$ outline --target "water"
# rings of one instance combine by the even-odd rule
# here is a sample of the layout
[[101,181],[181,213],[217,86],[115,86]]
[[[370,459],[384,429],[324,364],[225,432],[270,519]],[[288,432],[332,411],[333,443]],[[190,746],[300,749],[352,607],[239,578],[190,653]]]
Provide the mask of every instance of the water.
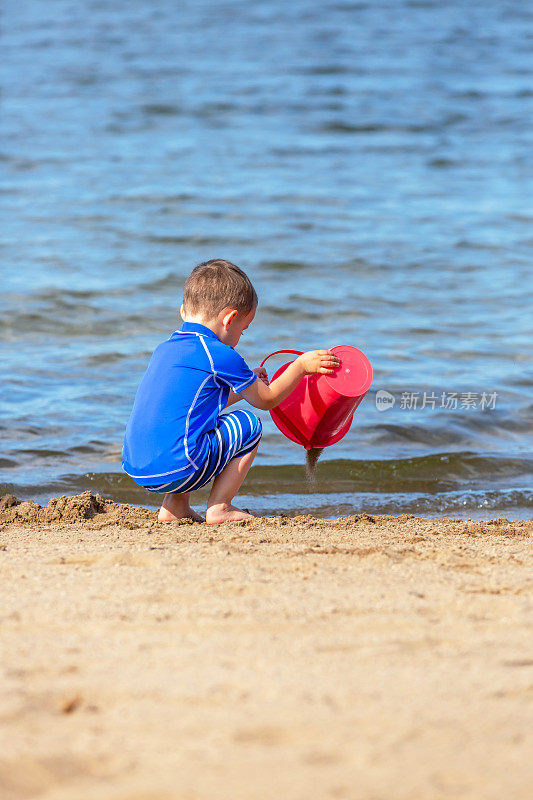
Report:
[[[326,7],[317,0],[154,3],[31,1],[5,4],[3,18],[0,231],[3,294],[0,298],[2,389],[0,397],[0,491],[46,503],[50,497],[90,488],[121,501],[153,506],[155,498],[120,472],[122,437],[135,392],[153,349],[177,327],[183,281],[194,264],[212,257],[228,258],[249,271],[261,299],[256,319],[238,347],[252,366],[277,348],[305,349],[351,343],[365,352],[374,366],[375,384],[357,411],[349,435],[322,454],[312,486],[305,480],[305,451],[282,437],[264,412],[264,440],[240,502],[256,512],[309,511],[328,517],[358,511],[464,516],[530,517],[533,504],[531,442],[532,151],[531,10],[523,2],[337,2]],[[379,391],[392,394],[394,406],[381,404]],[[458,408],[445,407],[451,392],[457,392]]]

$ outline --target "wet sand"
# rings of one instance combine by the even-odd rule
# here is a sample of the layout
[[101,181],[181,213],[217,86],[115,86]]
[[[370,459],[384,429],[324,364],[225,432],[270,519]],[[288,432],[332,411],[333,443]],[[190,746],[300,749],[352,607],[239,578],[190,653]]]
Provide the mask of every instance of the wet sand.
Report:
[[158,524],[155,511],[117,505],[86,493],[50,503],[48,510],[26,503],[0,508],[2,659],[0,782],[2,800],[37,797],[46,800],[311,800],[330,798],[377,800],[455,798],[530,798],[533,786],[530,732],[533,722],[532,549],[533,521],[472,521],[360,515],[333,522],[309,517],[260,519],[236,525]]

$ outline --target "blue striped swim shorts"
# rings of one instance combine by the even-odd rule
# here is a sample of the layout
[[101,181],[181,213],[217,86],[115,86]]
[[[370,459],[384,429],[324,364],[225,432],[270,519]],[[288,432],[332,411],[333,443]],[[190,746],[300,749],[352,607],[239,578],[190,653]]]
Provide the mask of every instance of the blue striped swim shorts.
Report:
[[163,484],[143,487],[152,492],[171,493],[183,493],[201,488],[218,475],[226,467],[230,460],[244,455],[254,449],[260,440],[262,433],[262,423],[256,415],[246,410],[240,409],[220,416],[217,427],[206,434],[209,440],[209,449],[205,463],[197,470],[190,473],[185,477],[180,471],[180,477]]

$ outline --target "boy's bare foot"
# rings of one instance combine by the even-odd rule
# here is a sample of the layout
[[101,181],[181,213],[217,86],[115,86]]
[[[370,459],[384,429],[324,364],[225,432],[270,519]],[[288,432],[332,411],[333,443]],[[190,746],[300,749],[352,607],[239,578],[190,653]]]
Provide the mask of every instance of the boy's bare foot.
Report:
[[226,522],[249,520],[254,518],[253,515],[241,510],[230,504],[226,503],[219,503],[210,506],[207,510],[206,515],[206,522],[209,524],[220,524]]
[[176,520],[189,518],[198,522],[203,522],[206,520],[202,516],[191,508],[177,514],[173,514],[166,509],[161,508],[158,514],[158,522],[171,522]]
[[182,519],[191,519],[197,522],[205,522],[204,518],[190,507],[189,500],[189,493],[185,494],[167,494],[164,499],[158,514],[158,522],[170,522]]

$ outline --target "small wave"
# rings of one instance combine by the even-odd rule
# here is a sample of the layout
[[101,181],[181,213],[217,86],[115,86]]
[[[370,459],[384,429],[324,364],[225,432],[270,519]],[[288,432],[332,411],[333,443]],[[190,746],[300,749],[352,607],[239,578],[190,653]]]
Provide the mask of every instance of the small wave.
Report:
[[44,448],[26,448],[17,450],[17,455],[34,456],[41,458],[58,458],[56,457],[63,458],[68,454],[65,450],[56,450]]
[[187,193],[170,193],[166,194],[152,193],[144,193],[136,191],[135,192],[109,195],[106,200],[111,203],[116,203],[121,205],[125,203],[135,203],[166,204],[198,200],[198,195]]
[[319,517],[336,517],[364,512],[375,514],[389,514],[395,516],[406,513],[424,517],[433,516],[456,516],[460,518],[480,518],[487,519],[506,514],[510,519],[530,519],[533,515],[533,493],[524,488],[505,492],[454,492],[444,493],[434,496],[409,494],[395,495],[378,495],[369,493],[349,494],[319,494],[304,498],[300,496],[284,494],[259,497],[252,495],[239,495],[239,502],[250,509],[253,513],[267,515],[283,512],[291,515],[305,513],[309,513]]
[[480,242],[476,242],[468,240],[462,240],[456,241],[455,247],[461,249],[484,250],[492,252],[500,251],[504,249],[501,245],[496,245]]
[[151,115],[173,116],[185,113],[179,106],[162,103],[152,103],[143,105],[139,108],[142,112]]
[[267,270],[282,271],[288,271],[288,272],[308,270],[310,266],[307,262],[294,261],[272,260],[270,261],[263,261],[259,263],[259,268]]
[[444,169],[451,168],[458,165],[460,162],[451,159],[445,158],[435,158],[431,159],[427,162],[428,166],[440,169]]
[[390,123],[376,123],[356,124],[347,122],[343,120],[334,120],[324,123],[317,128],[317,132],[330,133],[379,133],[383,132],[406,133],[422,133],[438,131],[458,124],[468,119],[464,114],[457,113],[450,115],[439,121],[423,123],[408,123],[402,124]]
[[238,245],[250,245],[254,243],[252,239],[232,236],[224,237],[193,235],[176,236],[174,235],[160,235],[151,234],[139,237],[148,242],[158,244],[181,245],[191,245],[196,247],[205,246],[228,247]]
[[339,64],[333,64],[329,65],[325,65],[316,65],[310,67],[297,70],[300,74],[309,75],[336,75],[355,74],[361,71]]

